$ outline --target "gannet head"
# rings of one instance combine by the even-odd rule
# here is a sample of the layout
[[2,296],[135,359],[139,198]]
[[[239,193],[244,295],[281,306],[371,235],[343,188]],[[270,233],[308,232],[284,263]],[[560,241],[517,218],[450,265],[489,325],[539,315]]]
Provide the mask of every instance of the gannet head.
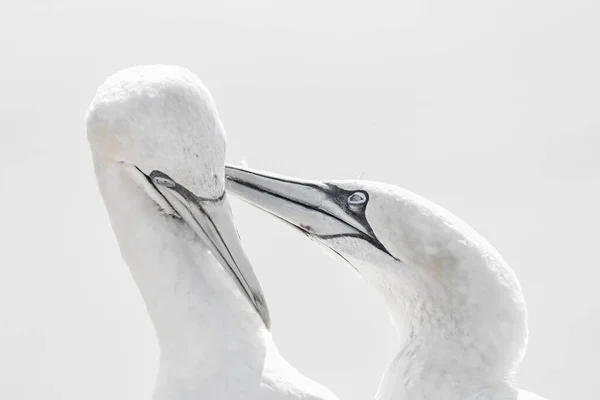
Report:
[[154,205],[150,211],[188,225],[205,244],[225,269],[229,271],[268,327],[270,322],[268,309],[259,283],[240,242],[224,189],[224,164],[226,144],[225,132],[210,94],[198,77],[183,67],[154,65],[129,68],[112,75],[99,88],[87,114],[87,134],[96,167],[109,165],[127,171],[129,179],[140,187]]
[[365,181],[307,181],[228,165],[226,169],[227,189],[244,200],[286,221],[343,258],[397,307],[408,309],[407,314],[419,311],[418,321],[404,321],[419,324],[425,320],[439,326],[431,329],[454,338],[468,347],[471,339],[491,358],[487,361],[509,370],[522,359],[527,337],[526,310],[519,284],[512,271],[495,249],[465,223],[437,205],[415,194],[392,185]]
[[[298,228],[310,237],[317,239],[341,256],[347,259],[371,261],[373,267],[393,261],[400,268],[407,264],[419,264],[428,269],[436,250],[443,251],[442,243],[436,243],[435,230],[431,224],[435,218],[428,218],[428,213],[401,190],[381,183],[364,181],[309,181],[238,167],[226,166],[227,190],[254,205],[275,215]],[[443,259],[438,257],[438,265]]]

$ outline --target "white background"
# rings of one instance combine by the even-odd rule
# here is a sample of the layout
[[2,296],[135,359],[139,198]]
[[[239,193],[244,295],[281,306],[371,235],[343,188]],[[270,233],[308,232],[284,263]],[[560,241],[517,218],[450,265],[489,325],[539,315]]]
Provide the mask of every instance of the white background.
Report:
[[[151,63],[172,63],[186,66],[199,75],[212,92],[228,134],[228,162],[239,163],[244,157],[250,166],[308,178],[363,178],[396,183],[427,197],[459,215],[492,242],[514,268],[523,286],[530,314],[530,346],[518,375],[520,386],[552,399],[596,399],[600,388],[597,366],[600,308],[598,245],[600,164],[600,3],[592,0],[554,1],[315,1],[290,2],[261,0],[156,4],[146,1],[110,0],[92,3],[71,0],[39,3],[13,2],[0,15],[0,399],[148,399],[157,367],[157,346],[141,297],[121,258],[96,186],[84,131],[84,114],[97,86],[109,75],[127,66]],[[274,337],[284,356],[303,373],[327,385],[343,399],[372,399],[383,369],[397,345],[383,305],[349,269],[284,224],[236,200],[234,210],[243,240],[261,281],[272,312]]]

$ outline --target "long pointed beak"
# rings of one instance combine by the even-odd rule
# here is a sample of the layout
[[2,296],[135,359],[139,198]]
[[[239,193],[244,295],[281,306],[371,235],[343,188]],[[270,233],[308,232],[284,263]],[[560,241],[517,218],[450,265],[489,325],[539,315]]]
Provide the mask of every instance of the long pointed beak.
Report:
[[253,205],[270,213],[310,234],[322,237],[349,235],[358,235],[365,232],[363,226],[357,221],[345,213],[335,202],[335,197],[330,188],[321,182],[304,180],[243,168],[227,165],[226,170],[226,186],[228,191]]
[[261,287],[242,245],[233,221],[230,205],[224,193],[219,199],[204,199],[197,196],[162,172],[154,170],[150,175],[151,181],[173,208],[207,246],[224,268],[230,272],[243,292],[253,305],[269,330],[270,326],[270,314]]
[[280,218],[298,228],[308,235],[317,237],[324,240],[339,237],[352,237],[364,240],[380,250],[391,256],[375,235],[366,219],[364,213],[357,213],[350,209],[346,201],[349,193],[335,185],[316,181],[303,180],[251,169],[234,166],[226,165],[225,172],[227,190],[243,200]]

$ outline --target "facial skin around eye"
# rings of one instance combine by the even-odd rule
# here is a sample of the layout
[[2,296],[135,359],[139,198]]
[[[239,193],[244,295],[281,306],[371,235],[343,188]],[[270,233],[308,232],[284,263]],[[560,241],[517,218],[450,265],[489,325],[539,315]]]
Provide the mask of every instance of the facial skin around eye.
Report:
[[357,205],[364,204],[367,200],[367,196],[362,192],[355,192],[349,196],[347,200],[348,204],[351,205]]

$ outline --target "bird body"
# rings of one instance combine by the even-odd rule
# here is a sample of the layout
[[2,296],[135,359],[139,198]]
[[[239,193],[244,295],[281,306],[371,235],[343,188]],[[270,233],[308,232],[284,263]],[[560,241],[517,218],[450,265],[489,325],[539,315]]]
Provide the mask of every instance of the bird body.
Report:
[[337,399],[330,391],[300,374],[281,357],[269,331],[270,319],[262,291],[237,235],[224,187],[225,134],[210,93],[193,73],[180,67],[155,65],[130,68],[113,75],[99,88],[87,114],[87,129],[98,185],[122,255],[141,293],[155,330],[160,348],[160,361],[153,399],[158,400],[203,400],[207,399],[240,400],[265,400],[294,399],[331,400]]
[[316,242],[323,244],[350,264],[385,301],[398,334],[400,350],[389,364],[381,380],[376,400],[528,400],[534,395],[514,388],[514,376],[517,368],[525,353],[528,335],[526,306],[518,280],[504,259],[487,241],[460,219],[441,207],[411,192],[393,185],[364,181],[308,181],[229,165],[226,169],[228,191],[296,227]]

